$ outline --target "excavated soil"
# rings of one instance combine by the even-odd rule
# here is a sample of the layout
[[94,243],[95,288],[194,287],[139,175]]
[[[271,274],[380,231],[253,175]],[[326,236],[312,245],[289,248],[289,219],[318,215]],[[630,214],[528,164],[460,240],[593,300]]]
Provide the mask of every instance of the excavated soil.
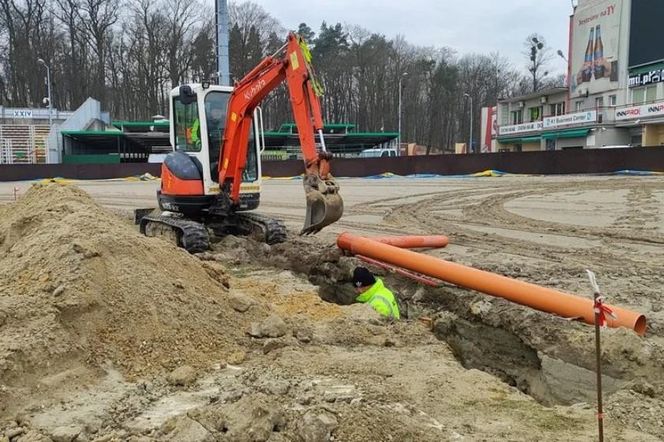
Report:
[[[358,182],[362,195],[388,188],[396,196],[353,202],[354,181],[343,187],[349,195],[345,218],[317,238],[296,238],[272,247],[230,236],[214,244],[211,251],[193,257],[159,239],[141,237],[129,221],[107,212],[82,191],[70,186],[33,187],[18,203],[0,206],[0,433],[12,440],[180,441],[557,440],[593,440],[595,436],[593,328],[455,287],[423,288],[386,272],[379,272],[399,295],[405,320],[387,323],[364,305],[351,305],[353,294],[348,281],[356,259],[342,255],[333,244],[334,233],[343,228],[364,234],[445,233],[452,241],[450,248],[427,253],[577,294],[589,295],[583,269],[592,267],[611,302],[639,310],[648,316],[649,326],[645,339],[628,330],[603,331],[607,440],[659,440],[664,430],[664,297],[661,293],[664,234],[664,182],[660,179],[562,179],[513,178],[501,180],[425,183],[397,188],[387,181],[370,185]],[[286,202],[265,207],[295,227],[294,204]],[[125,196],[118,197],[102,196],[114,210],[132,205]],[[590,193],[595,216],[585,216]],[[280,184],[272,186],[288,197]],[[550,210],[563,205],[568,211]]]
[[198,259],[165,243],[142,237],[131,225],[97,205],[88,195],[74,187],[57,185],[34,186],[17,204],[0,206],[0,331],[0,383],[4,384],[1,411],[13,410],[12,399],[44,387],[42,377],[76,368],[96,370],[108,365],[114,367],[131,379],[174,368],[184,363],[200,368],[239,349],[243,338],[242,323],[228,311],[228,276],[222,267],[214,263],[201,263]]

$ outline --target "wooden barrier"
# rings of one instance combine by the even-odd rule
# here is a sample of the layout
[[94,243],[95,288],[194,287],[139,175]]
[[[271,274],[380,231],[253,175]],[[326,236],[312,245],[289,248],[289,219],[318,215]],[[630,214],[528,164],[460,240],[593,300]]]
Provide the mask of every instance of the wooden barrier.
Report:
[[[623,170],[655,171],[664,172],[664,147],[648,147],[644,148],[571,150],[561,151],[513,152],[488,154],[444,155],[405,157],[353,159],[334,159],[332,165],[334,175],[338,177],[366,177],[389,172],[399,175],[428,174],[453,175],[464,175],[489,170],[497,170],[509,173],[524,174],[595,174],[610,173]],[[149,173],[155,176],[160,175],[160,165],[144,163],[123,163],[119,164],[46,164],[24,165],[0,165],[0,181],[11,181],[58,177],[77,179],[95,179],[118,178]],[[285,161],[267,161],[263,163],[263,175],[270,177],[288,177],[301,175],[305,169],[301,160],[287,160]]]

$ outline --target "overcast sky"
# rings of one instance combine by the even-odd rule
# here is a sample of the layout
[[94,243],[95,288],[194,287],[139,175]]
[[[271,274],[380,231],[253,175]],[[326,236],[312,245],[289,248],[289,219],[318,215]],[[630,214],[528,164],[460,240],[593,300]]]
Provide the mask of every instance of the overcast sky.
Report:
[[[517,68],[525,69],[525,62],[522,54],[524,37],[536,31],[545,37],[554,54],[560,48],[567,54],[568,25],[571,9],[570,0],[260,0],[252,0],[262,6],[288,29],[296,29],[300,22],[306,22],[314,31],[318,31],[321,22],[359,25],[373,32],[380,33],[390,38],[402,33],[410,43],[423,46],[451,47],[459,54],[474,52],[482,53],[499,52],[509,58]],[[552,63],[552,72],[565,73],[566,63],[556,55]]]

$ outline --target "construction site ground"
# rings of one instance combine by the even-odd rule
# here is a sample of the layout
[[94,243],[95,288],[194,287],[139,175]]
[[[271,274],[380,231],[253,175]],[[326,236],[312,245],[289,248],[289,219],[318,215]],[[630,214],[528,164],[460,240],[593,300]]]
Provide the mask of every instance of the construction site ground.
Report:
[[[593,269],[610,303],[642,312],[649,320],[645,338],[627,329],[602,330],[607,440],[663,440],[664,421],[664,177],[591,176],[506,176],[486,178],[376,179],[340,179],[345,208],[344,218],[314,237],[297,237],[305,212],[301,180],[267,180],[264,184],[260,211],[286,221],[291,240],[273,247],[233,236],[214,241],[211,251],[192,256],[161,239],[141,237],[131,219],[132,209],[155,206],[158,181],[93,181],[64,184],[0,183],[0,441],[353,441],[559,441],[596,440],[594,327],[446,284],[432,289],[391,273],[378,272],[399,296],[405,319],[397,323],[385,322],[366,306],[352,304],[351,270],[359,262],[338,252],[335,237],[344,230],[363,235],[446,234],[451,240],[447,248],[424,253],[582,296],[592,296],[585,269]],[[16,187],[20,201],[13,202]]]

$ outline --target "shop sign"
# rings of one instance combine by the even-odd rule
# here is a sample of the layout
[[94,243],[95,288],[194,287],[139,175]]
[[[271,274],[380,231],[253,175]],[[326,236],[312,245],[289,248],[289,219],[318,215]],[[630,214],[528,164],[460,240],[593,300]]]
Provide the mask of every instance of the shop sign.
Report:
[[538,131],[545,129],[553,129],[564,126],[595,123],[597,120],[597,111],[588,111],[586,112],[581,112],[550,117],[545,118],[543,121],[539,122],[524,123],[519,125],[503,126],[499,128],[499,132],[500,136],[529,132]]
[[556,128],[561,126],[577,124],[593,123],[597,121],[597,111],[588,111],[586,112],[580,112],[576,113],[550,117],[544,119],[544,128],[549,129]]
[[504,126],[499,127],[499,136],[514,134],[519,133],[539,131],[543,129],[543,122],[538,122],[525,123],[516,125]]
[[620,108],[616,110],[616,120],[620,121],[660,116],[664,116],[664,103],[656,103],[658,104],[653,104]]
[[13,118],[32,118],[33,116],[32,110],[26,109],[13,109],[12,114]]
[[656,69],[651,71],[643,73],[637,74],[631,74],[629,77],[629,87],[636,87],[645,86],[651,84],[655,84],[664,81],[664,69]]

